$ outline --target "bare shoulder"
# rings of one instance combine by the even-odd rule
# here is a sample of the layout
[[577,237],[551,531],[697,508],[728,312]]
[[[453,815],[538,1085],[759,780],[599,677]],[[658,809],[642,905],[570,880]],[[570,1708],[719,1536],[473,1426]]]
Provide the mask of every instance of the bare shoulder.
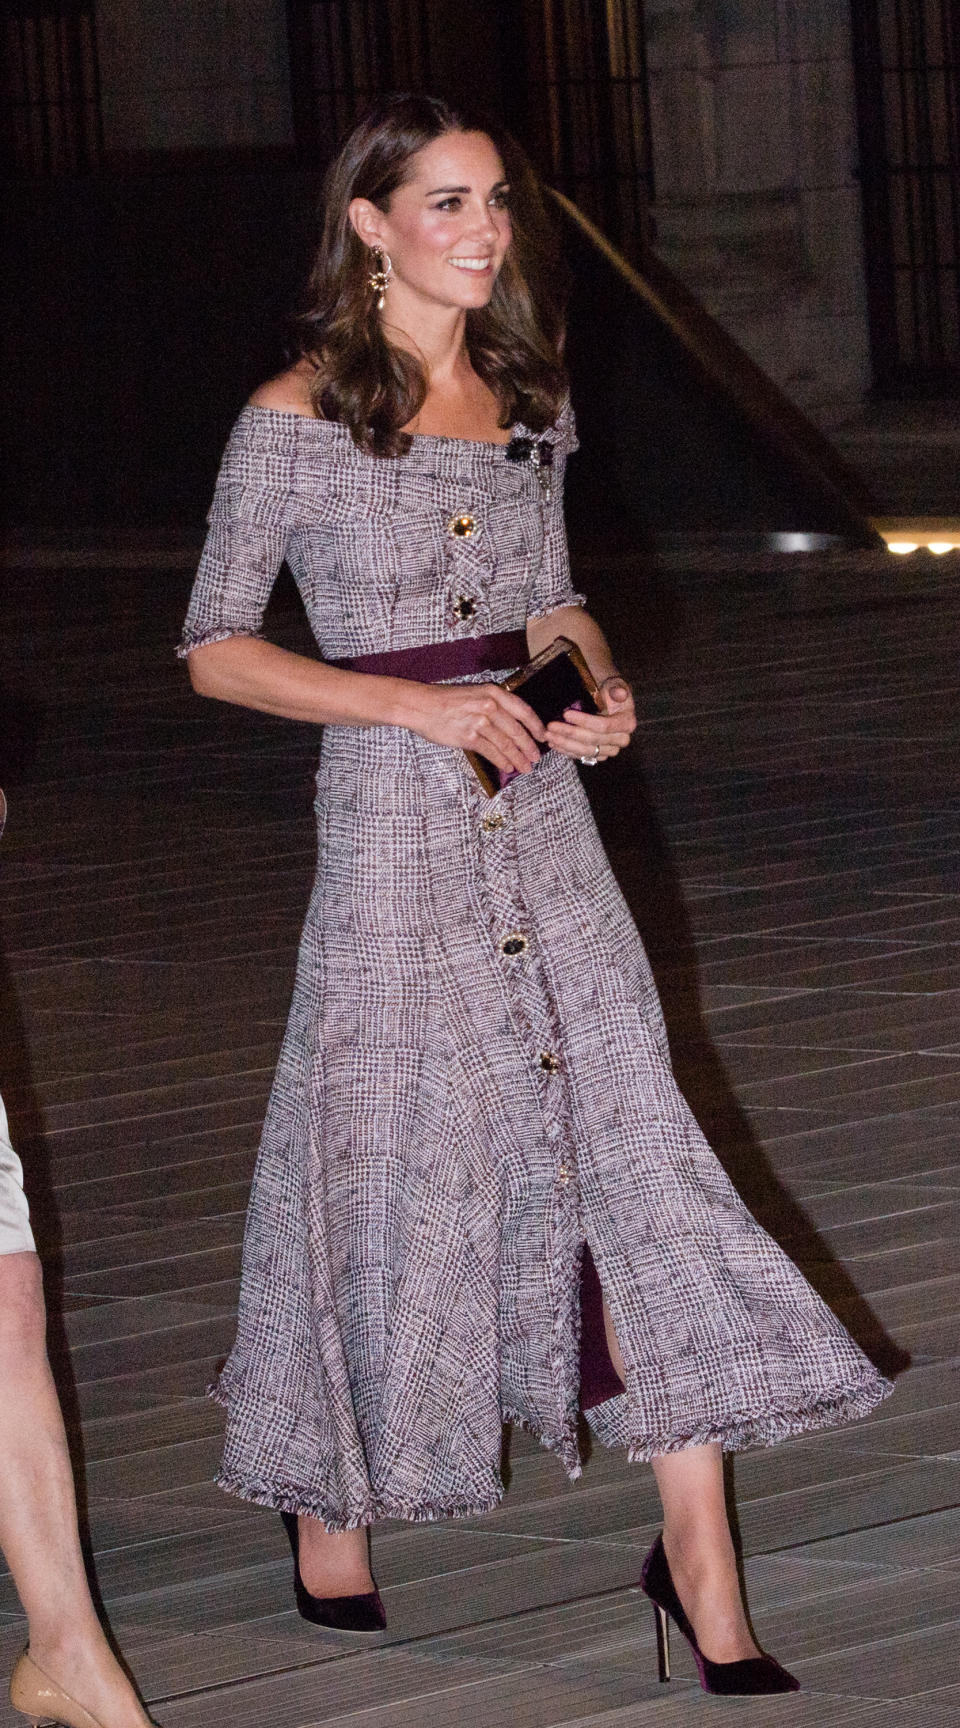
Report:
[[264,383],[249,398],[250,405],[299,414],[307,417],[316,418],[310,395],[310,386],[315,370],[306,360],[300,360],[297,364]]

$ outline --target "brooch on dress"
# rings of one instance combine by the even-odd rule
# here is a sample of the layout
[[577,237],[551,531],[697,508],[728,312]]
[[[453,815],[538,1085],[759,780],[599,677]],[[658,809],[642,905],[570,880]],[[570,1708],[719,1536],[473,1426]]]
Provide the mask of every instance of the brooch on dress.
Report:
[[552,442],[523,436],[516,436],[506,445],[506,459],[515,463],[530,463],[536,471],[545,501],[550,501],[552,486],[552,473],[554,446]]

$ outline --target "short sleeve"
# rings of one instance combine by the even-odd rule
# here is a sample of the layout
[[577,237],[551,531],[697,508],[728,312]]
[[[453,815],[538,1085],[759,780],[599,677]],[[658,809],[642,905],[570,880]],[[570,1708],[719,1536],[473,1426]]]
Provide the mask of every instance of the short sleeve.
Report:
[[208,519],[209,528],[190,599],[178,654],[183,659],[195,648],[237,636],[259,636],[264,612],[293,532],[296,437],[287,427],[280,431],[271,412],[246,408],[236,422],[225,450]]
[[544,541],[541,561],[532,581],[527,617],[539,617],[559,608],[586,605],[585,596],[575,590],[572,580],[564,515],[564,483],[567,458],[578,446],[573,410],[569,397],[563,403],[551,434],[546,435],[553,445],[550,499],[544,505]]

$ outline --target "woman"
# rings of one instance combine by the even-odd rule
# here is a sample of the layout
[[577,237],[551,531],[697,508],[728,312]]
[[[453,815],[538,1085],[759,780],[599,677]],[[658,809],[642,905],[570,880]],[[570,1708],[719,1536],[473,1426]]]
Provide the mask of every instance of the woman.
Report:
[[[237,1342],[215,1392],[229,1412],[222,1486],[285,1514],[295,1548],[300,1609],[325,1624],[376,1629],[384,1620],[369,1568],[366,1528],[379,1519],[476,1515],[498,1502],[501,1420],[527,1424],[575,1478],[581,1376],[599,1438],[653,1464],[664,1505],[664,1531],[644,1570],[644,1588],[690,1637],[708,1690],[784,1690],[796,1684],[754,1645],[744,1614],[722,1487],[722,1452],[865,1414],[888,1388],[801,1277],[740,1204],[677,1091],[648,962],[599,842],[574,763],[601,764],[625,747],[636,724],[631,693],[570,581],[560,495],[566,457],[575,446],[537,188],[515,146],[426,97],[390,97],[355,130],[332,169],[301,363],[256,392],[237,423],[224,461],[181,650],[200,693],[325,727],[318,779],[320,862],[249,1210]],[[569,711],[546,726],[496,679],[562,635],[579,644],[601,689],[602,712]],[[263,608],[284,557],[296,578],[324,662],[286,652],[259,637]],[[488,801],[462,752],[481,751],[508,782]]]
[[[5,1109],[0,1098],[0,1385],[4,1389],[0,1405],[0,1543],[28,1618],[29,1644],[16,1664],[9,1688],[12,1705],[34,1722],[53,1718],[70,1728],[147,1728],[148,1718],[108,1644],[91,1601],[79,1539],[74,1485],[61,1411],[46,1352],[46,1322],[41,1269],[34,1242],[20,1164],[9,1138]],[[7,805],[0,791],[0,833]]]

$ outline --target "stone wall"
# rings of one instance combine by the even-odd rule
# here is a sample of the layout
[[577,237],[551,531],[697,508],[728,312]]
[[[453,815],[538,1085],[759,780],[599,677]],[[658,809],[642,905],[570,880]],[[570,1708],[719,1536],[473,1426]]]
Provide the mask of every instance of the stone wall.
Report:
[[689,287],[770,375],[804,408],[828,424],[861,400],[871,380],[864,283],[853,78],[847,7],[838,0],[645,0],[651,93],[658,249]]

